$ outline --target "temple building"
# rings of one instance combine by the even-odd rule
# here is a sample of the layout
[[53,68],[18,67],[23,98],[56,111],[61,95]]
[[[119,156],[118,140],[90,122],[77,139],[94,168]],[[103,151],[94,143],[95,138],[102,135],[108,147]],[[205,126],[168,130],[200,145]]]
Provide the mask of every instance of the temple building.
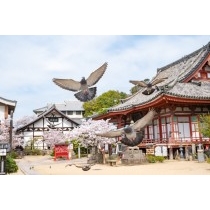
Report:
[[[143,117],[151,108],[155,108],[157,113],[150,125],[145,128],[145,135],[143,141],[138,145],[145,153],[153,151],[155,155],[167,156],[171,159],[175,158],[176,154],[186,158],[190,153],[194,154],[201,145],[204,149],[208,149],[210,144],[210,138],[204,138],[199,131],[198,126],[201,114],[209,113],[210,109],[210,41],[208,44],[186,56],[163,67],[157,69],[157,72],[150,83],[155,80],[163,78],[167,78],[165,80],[155,85],[153,91],[149,92],[146,95],[147,87],[143,88],[125,100],[122,101],[122,103],[108,109],[107,113],[93,117],[94,120],[104,119],[105,120],[111,118],[110,122],[114,123],[120,128]],[[136,80],[141,80],[142,78],[137,77]]]
[[22,136],[22,140],[25,146],[26,145],[32,141],[36,141],[36,148],[43,149],[45,149],[44,143],[43,135],[45,131],[53,130],[60,131],[65,134],[72,130],[74,128],[78,126],[79,124],[78,122],[70,118],[65,114],[57,108],[55,104],[52,105],[52,106],[44,111],[43,111],[33,120],[27,124],[17,128],[16,133],[17,134],[21,134]]
[[16,107],[17,101],[13,100],[11,100],[0,97],[0,120],[4,120],[10,118],[10,115],[14,113]]
[[81,124],[84,117],[84,113],[83,102],[77,100],[75,101],[65,101],[62,103],[57,103],[51,104],[53,103],[49,103],[45,106],[34,110],[32,111],[38,116],[40,115],[51,108],[54,105],[57,109],[68,117],[70,118],[79,124]]

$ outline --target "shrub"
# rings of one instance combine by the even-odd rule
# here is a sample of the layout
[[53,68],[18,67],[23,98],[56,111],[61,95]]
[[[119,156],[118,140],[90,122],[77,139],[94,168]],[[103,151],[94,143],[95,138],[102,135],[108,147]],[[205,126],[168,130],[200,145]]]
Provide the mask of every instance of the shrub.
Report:
[[147,161],[150,163],[152,163],[161,162],[161,163],[166,159],[162,156],[158,156],[150,155],[145,156],[147,157]]
[[206,154],[210,159],[210,149],[206,150],[205,149],[204,154]]
[[156,159],[157,161],[162,163],[165,159],[163,156],[156,156]]
[[209,163],[210,165],[210,158],[208,158],[206,159],[207,163]]
[[32,150],[29,148],[25,148],[24,150],[24,154],[27,155],[41,155],[42,154],[41,150],[37,149],[32,149]]
[[13,150],[13,151],[10,152],[10,157],[14,159],[17,159],[18,157],[18,156],[17,152]]
[[6,155],[5,168],[5,172],[9,174],[12,173],[16,173],[18,171],[18,167],[15,161],[12,157],[8,155],[7,157]]
[[147,155],[146,157],[148,162],[151,163],[156,163],[156,159],[154,155]]

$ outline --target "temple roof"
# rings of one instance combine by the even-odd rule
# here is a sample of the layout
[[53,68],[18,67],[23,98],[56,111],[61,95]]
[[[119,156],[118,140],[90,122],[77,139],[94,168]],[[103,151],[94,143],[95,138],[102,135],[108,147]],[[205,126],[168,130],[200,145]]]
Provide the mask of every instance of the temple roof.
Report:
[[14,100],[10,100],[0,97],[0,103],[11,106],[15,107],[17,103],[18,102]]
[[70,118],[66,115],[62,113],[62,112],[57,109],[55,105],[52,105],[51,108],[50,108],[42,113],[42,114],[35,119],[30,122],[26,125],[24,125],[18,128],[17,131],[18,132],[25,129],[26,128],[30,125],[31,125],[36,122],[43,118],[49,114],[55,111],[65,118],[66,120],[71,122],[75,124],[75,125],[79,125],[80,124],[76,121]]
[[[127,100],[124,100],[125,102],[114,107],[108,109],[109,112],[129,109],[132,107],[140,105],[149,103],[164,94],[172,96],[177,96],[181,98],[210,99],[210,82],[206,81],[200,81],[199,83],[195,83],[190,81],[190,77],[194,74],[207,58],[208,58],[210,50],[210,41],[208,44],[188,55],[183,57],[176,61],[161,68],[157,69],[157,73],[151,82],[156,79],[167,77],[167,79],[157,85],[160,89],[156,89],[153,93],[149,95],[144,95],[142,92],[146,89],[144,88],[140,89],[137,93],[132,96]],[[137,80],[139,78],[134,78]]]
[[58,110],[63,111],[84,111],[83,104],[83,102],[77,101],[64,101],[64,103],[56,103],[54,104],[50,103],[46,105],[48,106],[43,107],[33,110],[34,113],[43,112],[47,110],[53,105],[55,105]]

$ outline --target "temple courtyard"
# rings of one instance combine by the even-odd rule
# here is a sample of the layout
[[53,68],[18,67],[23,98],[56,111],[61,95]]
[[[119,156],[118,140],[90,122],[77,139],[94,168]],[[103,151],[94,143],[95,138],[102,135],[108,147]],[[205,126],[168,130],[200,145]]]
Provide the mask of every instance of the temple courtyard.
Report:
[[19,168],[18,172],[10,175],[210,175],[210,164],[206,162],[199,162],[196,160],[189,161],[185,160],[166,160],[162,163],[149,163],[138,165],[123,165],[118,162],[115,166],[111,166],[107,164],[96,164],[90,167],[92,168],[87,171],[83,171],[82,168],[79,168],[74,165],[70,166],[66,165],[74,163],[77,165],[81,165],[87,163],[87,158],[75,159],[70,160],[62,159],[58,159],[55,161],[51,156],[45,155],[47,156],[25,156],[21,159],[16,159],[16,164],[17,162]]

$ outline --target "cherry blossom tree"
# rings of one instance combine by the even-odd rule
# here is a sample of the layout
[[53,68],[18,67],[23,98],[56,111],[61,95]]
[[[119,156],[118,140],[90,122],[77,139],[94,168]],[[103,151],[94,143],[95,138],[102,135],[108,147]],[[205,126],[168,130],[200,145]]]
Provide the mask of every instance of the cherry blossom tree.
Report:
[[14,122],[14,126],[15,130],[18,129],[18,128],[28,124],[29,123],[36,119],[38,117],[35,115],[31,116],[25,116],[21,118]]
[[66,139],[71,142],[73,140],[77,140],[80,146],[88,148],[88,146],[94,147],[98,147],[98,148],[101,152],[103,156],[103,161],[105,164],[105,154],[104,145],[107,144],[115,144],[117,140],[114,138],[108,138],[99,136],[95,136],[97,132],[101,133],[106,132],[111,130],[116,129],[116,126],[111,123],[109,123],[109,120],[95,120],[89,119],[87,120],[83,120],[81,125],[75,128],[67,134],[66,135]]
[[10,130],[9,124],[7,120],[3,120],[5,121],[0,121],[0,142],[3,143],[9,143],[9,137],[10,139],[9,132],[9,128]]
[[44,140],[46,144],[52,149],[54,148],[55,144],[63,143],[65,142],[65,138],[66,138],[64,134],[63,135],[62,131],[53,129],[48,130],[50,131],[45,131],[43,134],[43,142]]
[[[1,121],[0,126],[0,142],[3,143],[9,143],[10,141],[10,133],[9,135],[10,129],[10,123],[8,119],[7,120]],[[12,132],[12,149],[13,149],[17,146],[22,144],[22,136],[20,134],[18,135],[15,134],[14,129]]]
[[101,133],[116,129],[116,126],[111,123],[109,123],[109,120],[95,120],[89,119],[87,120],[83,120],[81,125],[73,129],[73,130],[66,134],[66,139],[70,140],[69,141],[77,139],[80,142],[81,146],[87,147],[88,146],[97,146],[101,147],[102,145],[107,143],[108,144],[116,143],[116,139],[114,138],[108,138],[104,137],[96,136],[96,132]]

